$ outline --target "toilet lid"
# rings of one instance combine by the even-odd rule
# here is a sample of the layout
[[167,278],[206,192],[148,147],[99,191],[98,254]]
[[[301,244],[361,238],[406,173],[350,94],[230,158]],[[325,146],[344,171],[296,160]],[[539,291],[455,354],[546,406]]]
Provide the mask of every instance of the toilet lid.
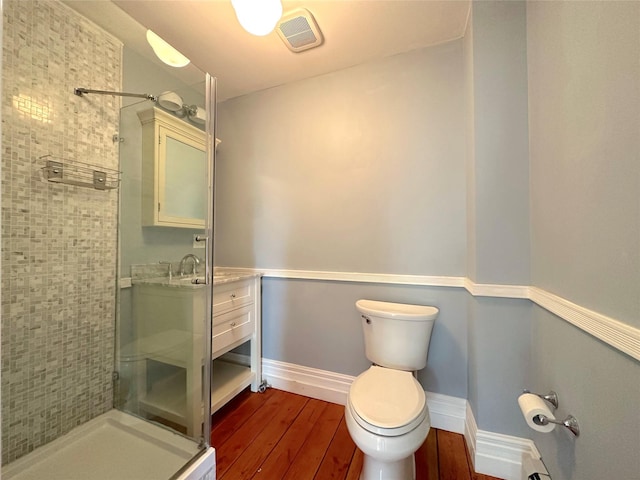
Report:
[[421,421],[420,415],[425,409],[426,398],[423,388],[410,372],[372,366],[369,370],[358,376],[352,384],[349,394],[349,401],[355,413],[363,420],[377,429],[396,429],[406,426],[412,428],[414,421]]

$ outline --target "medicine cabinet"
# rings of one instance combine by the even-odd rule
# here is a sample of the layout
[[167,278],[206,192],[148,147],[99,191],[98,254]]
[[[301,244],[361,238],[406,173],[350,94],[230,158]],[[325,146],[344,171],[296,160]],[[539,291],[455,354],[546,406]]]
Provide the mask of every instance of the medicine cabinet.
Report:
[[206,150],[206,133],[157,107],[137,113],[142,125],[142,225],[147,226],[156,226],[204,229],[207,201],[207,180],[208,170]]

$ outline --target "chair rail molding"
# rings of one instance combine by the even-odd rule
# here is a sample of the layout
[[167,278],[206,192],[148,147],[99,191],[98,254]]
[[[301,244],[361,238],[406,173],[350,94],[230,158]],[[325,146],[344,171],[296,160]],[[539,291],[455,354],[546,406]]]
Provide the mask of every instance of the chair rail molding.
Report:
[[476,283],[467,277],[407,275],[374,273],[322,271],[223,267],[227,270],[242,272],[261,272],[265,278],[297,279],[322,281],[366,283],[463,288],[476,297],[527,299],[575,326],[635,359],[640,361],[640,329],[581,306],[554,294],[533,286],[490,284]]

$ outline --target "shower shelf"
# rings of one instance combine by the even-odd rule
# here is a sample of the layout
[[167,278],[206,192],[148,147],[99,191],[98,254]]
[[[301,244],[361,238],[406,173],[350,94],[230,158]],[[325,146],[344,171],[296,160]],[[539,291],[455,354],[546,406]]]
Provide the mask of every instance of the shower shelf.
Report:
[[44,179],[50,182],[85,187],[93,188],[97,190],[108,190],[117,189],[119,185],[121,172],[103,167],[83,163],[66,159],[58,158],[49,155],[45,155],[39,158],[41,161],[45,162],[45,166],[41,168]]

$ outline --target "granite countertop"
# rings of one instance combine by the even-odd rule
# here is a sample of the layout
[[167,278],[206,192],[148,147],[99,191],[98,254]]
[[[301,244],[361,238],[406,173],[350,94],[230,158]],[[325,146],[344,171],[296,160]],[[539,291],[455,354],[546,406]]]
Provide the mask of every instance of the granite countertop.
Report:
[[250,278],[262,277],[262,273],[251,272],[251,273],[228,270],[214,268],[213,281],[214,285],[229,283]]
[[[183,276],[175,275],[170,278],[167,276],[158,276],[154,277],[133,279],[133,284],[156,285],[161,285],[166,287],[179,288],[199,289],[205,287],[204,283],[198,284],[191,283],[195,277],[204,282],[204,276]],[[262,274],[253,272],[249,273],[220,269],[214,269],[213,282],[214,286],[262,276]]]

